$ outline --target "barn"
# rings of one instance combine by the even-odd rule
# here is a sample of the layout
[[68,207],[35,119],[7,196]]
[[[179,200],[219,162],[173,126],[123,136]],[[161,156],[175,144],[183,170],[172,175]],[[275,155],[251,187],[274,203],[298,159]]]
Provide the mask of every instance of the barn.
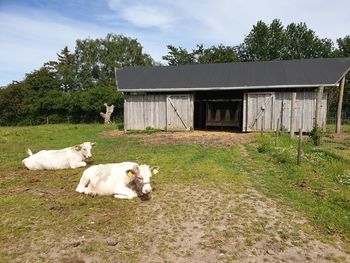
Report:
[[300,128],[306,132],[311,130],[316,121],[319,126],[325,125],[327,112],[327,95],[324,91],[324,87],[340,88],[342,94],[344,87],[345,77],[350,68],[350,58],[321,58],[313,59],[274,61],[226,63],[172,66],[138,67],[125,68],[116,70],[117,89],[124,94],[124,130],[142,130],[149,127],[169,131],[213,129],[235,130],[244,132],[261,130],[268,131],[275,130],[277,126],[294,132]]

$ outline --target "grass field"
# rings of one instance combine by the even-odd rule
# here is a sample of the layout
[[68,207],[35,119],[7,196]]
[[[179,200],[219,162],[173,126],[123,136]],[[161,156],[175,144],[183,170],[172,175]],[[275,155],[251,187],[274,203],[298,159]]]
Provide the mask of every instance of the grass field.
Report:
[[[302,165],[296,166],[296,142],[283,135],[275,147],[273,134],[253,134],[251,142],[228,147],[219,145],[207,147],[196,144],[170,143],[152,144],[134,134],[111,137],[100,135],[116,128],[99,125],[47,125],[28,127],[0,127],[0,262],[215,262],[278,262],[283,260],[287,262],[344,262],[350,259],[350,126],[346,126],[341,137],[325,136],[322,146],[316,148],[305,138],[304,143]],[[111,197],[95,197],[80,195],[74,191],[84,169],[52,171],[28,171],[21,164],[27,146],[34,152],[43,149],[59,149],[84,141],[98,142],[93,154],[94,164],[129,161],[161,166],[161,171],[151,180],[154,190],[151,201],[131,200],[118,200]],[[111,239],[118,241],[117,245],[111,246],[106,243]],[[147,136],[158,136],[156,132]]]

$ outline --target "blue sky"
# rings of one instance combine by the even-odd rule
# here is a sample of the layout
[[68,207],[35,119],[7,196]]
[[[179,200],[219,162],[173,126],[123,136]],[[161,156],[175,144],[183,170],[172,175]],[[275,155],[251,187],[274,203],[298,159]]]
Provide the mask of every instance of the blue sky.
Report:
[[275,18],[280,19],[285,26],[292,22],[305,22],[309,28],[313,29],[318,36],[330,38],[334,41],[338,38],[350,35],[350,0],[344,0],[228,0],[84,0],[16,0],[0,0],[0,86],[6,85],[15,80],[22,80],[25,74],[37,69],[49,60],[56,59],[56,54],[66,45],[73,51],[76,39],[95,38],[103,37],[110,32],[138,39],[144,48],[156,61],[162,62],[161,57],[167,53],[166,44],[185,47],[190,50],[202,42],[206,46],[217,45],[221,43],[228,45],[236,45],[242,42],[253,26],[259,20],[269,23]]

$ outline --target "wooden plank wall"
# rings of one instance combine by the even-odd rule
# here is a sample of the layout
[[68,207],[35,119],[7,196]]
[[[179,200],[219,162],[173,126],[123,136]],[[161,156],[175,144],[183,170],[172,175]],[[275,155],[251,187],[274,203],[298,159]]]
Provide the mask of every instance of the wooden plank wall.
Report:
[[[306,132],[312,130],[314,124],[316,101],[316,92],[310,91],[301,91],[296,93],[297,96],[296,100],[295,111],[295,121],[294,126],[297,132],[300,128]],[[290,131],[291,103],[292,92],[276,92],[276,110],[275,121],[277,124],[277,118],[280,118],[283,127]],[[325,125],[326,121],[327,107],[327,94],[324,92],[321,104],[321,108],[318,120],[319,125],[321,126]],[[283,103],[283,111],[280,110]]]
[[166,95],[125,95],[124,108],[124,130],[142,130],[148,127],[165,130],[166,128]]
[[[193,124],[194,104],[193,95],[187,94],[182,95],[171,95],[167,96],[167,130],[175,131],[188,130],[193,129]],[[169,101],[170,98],[177,110],[177,114]],[[181,119],[177,116],[180,115]],[[185,127],[183,123],[187,126]]]
[[[263,126],[265,130],[275,130],[277,125],[277,119],[280,118],[280,123],[285,130],[290,131],[291,113],[291,108],[292,92],[273,92],[274,96],[273,107],[272,109],[268,107],[265,110],[265,123]],[[316,101],[316,93],[313,91],[298,91],[297,94],[295,109],[295,121],[294,126],[297,131],[300,127],[304,132],[311,131],[314,124]],[[257,99],[253,99],[249,100],[249,94],[244,94],[244,99],[243,103],[246,114],[243,115],[243,128],[245,131],[246,122],[253,118],[252,116],[257,112],[266,99],[266,92],[262,92],[260,98],[256,93],[252,93]],[[326,124],[327,104],[327,95],[325,92],[323,95],[318,122],[321,127]],[[247,130],[258,131],[261,129],[261,120],[259,120],[255,126]],[[270,113],[272,114],[272,118],[270,118]]]
[[275,101],[275,96],[274,92],[261,92],[259,93],[249,93],[247,97],[247,103],[248,107],[247,116],[247,120],[248,124],[247,131],[254,130],[254,131],[263,129],[264,130],[274,130],[274,121],[273,121],[275,109],[274,107]]

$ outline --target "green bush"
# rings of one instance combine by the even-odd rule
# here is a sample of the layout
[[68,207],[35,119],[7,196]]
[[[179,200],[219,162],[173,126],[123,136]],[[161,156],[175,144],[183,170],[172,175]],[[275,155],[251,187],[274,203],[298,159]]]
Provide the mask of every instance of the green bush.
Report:
[[272,149],[271,145],[268,143],[263,143],[257,147],[258,152],[261,153],[266,153],[271,151]]
[[324,134],[323,133],[322,129],[320,127],[314,126],[314,128],[310,131],[309,136],[312,140],[315,146],[319,146],[321,144],[321,140]]

